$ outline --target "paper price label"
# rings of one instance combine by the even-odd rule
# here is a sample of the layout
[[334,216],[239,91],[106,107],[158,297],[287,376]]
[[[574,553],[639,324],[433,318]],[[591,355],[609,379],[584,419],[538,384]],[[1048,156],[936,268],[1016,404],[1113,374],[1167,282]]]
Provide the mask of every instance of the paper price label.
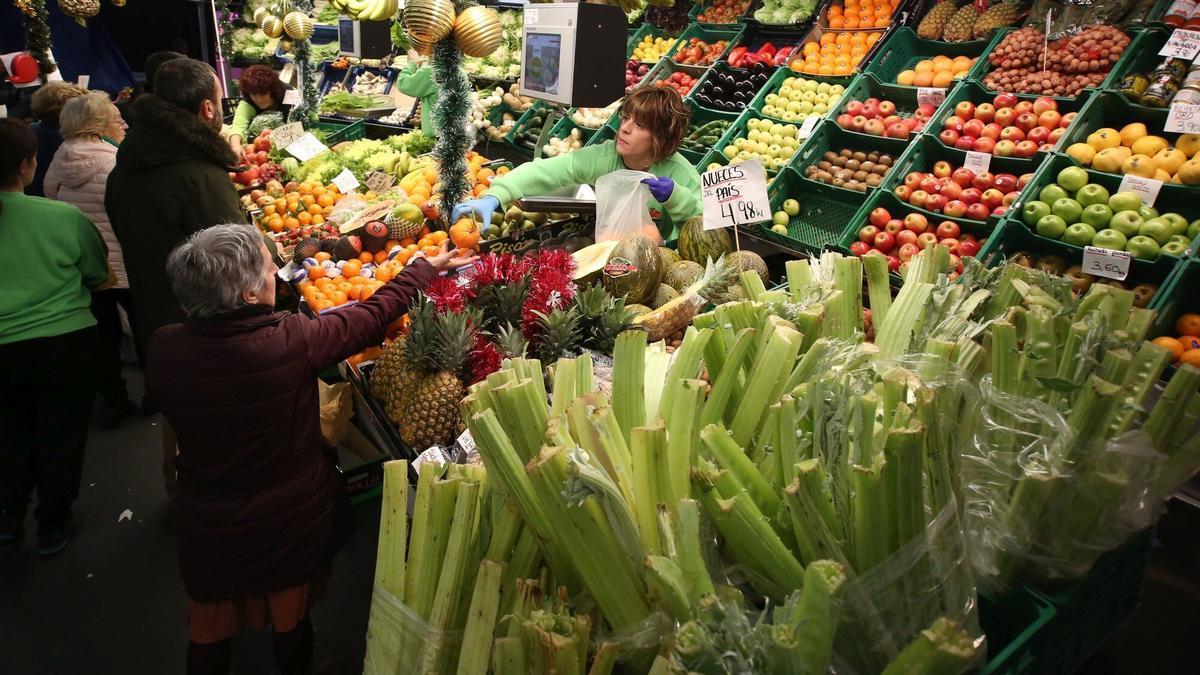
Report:
[[1192,61],[1200,51],[1200,32],[1189,30],[1175,29],[1169,37],[1167,41],[1158,54],[1164,56]]
[[303,101],[301,93],[296,89],[287,89],[284,94],[283,103],[284,105],[293,106],[300,105]]
[[328,151],[329,149],[321,143],[310,133],[305,133],[299,138],[286,146],[286,151],[301,161],[306,161],[311,158]]
[[930,104],[935,108],[940,106],[945,100],[947,91],[945,88],[923,87],[919,87],[917,97],[918,105]]
[[365,177],[365,184],[367,189],[378,194],[384,192],[392,187],[395,183],[396,179],[393,175],[380,171],[374,171]]
[[286,148],[305,134],[302,124],[298,122],[291,123],[282,125],[273,130],[270,137],[274,148]]
[[1131,264],[1132,257],[1128,252],[1114,250],[1091,246],[1085,246],[1082,263],[1083,271],[1090,274],[1123,281],[1128,275]]
[[1132,191],[1138,193],[1145,205],[1149,206],[1153,206],[1163,185],[1163,181],[1126,174],[1122,179],[1118,191]]
[[79,87],[86,90],[88,88],[90,81],[90,75],[79,75],[77,83]]
[[526,8],[524,11],[524,25],[536,25],[539,21],[539,10]]
[[771,218],[770,204],[766,188],[766,172],[760,160],[755,159],[749,161],[713,170],[702,174],[702,196],[705,230],[725,228],[732,226],[764,221]]
[[0,105],[0,118],[6,118],[7,116],[7,106],[5,105]]
[[1195,134],[1200,133],[1200,105],[1181,103],[1175,103],[1170,106],[1164,129],[1168,132],[1188,133]]
[[342,194],[350,194],[361,184],[349,169],[343,169],[343,171],[333,178],[332,182],[336,185]]
[[797,139],[805,139],[809,137],[819,122],[820,120],[820,116],[814,114],[805,119],[797,134]]
[[984,173],[989,171],[992,155],[990,154],[972,151],[967,151],[964,163],[964,168],[968,169],[977,174]]
[[456,444],[468,455],[475,451],[476,445],[470,430],[465,430],[456,440]]

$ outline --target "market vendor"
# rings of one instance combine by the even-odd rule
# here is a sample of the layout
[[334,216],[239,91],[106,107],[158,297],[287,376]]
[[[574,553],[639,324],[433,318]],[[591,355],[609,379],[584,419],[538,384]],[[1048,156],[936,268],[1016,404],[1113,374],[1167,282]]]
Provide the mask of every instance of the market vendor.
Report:
[[[677,152],[691,119],[691,113],[677,92],[668,88],[647,86],[636,89],[623,100],[618,111],[620,126],[615,140],[577,150],[568,154],[527,163],[496,179],[483,196],[457,205],[452,212],[452,221],[474,212],[486,228],[490,223],[493,213],[524,197],[546,195],[565,186],[581,184],[593,185],[598,178],[613,171],[628,169],[652,173],[654,177],[645,179],[652,198],[647,207],[664,210],[674,224],[681,224],[702,212],[699,175],[695,168]],[[664,239],[670,239],[671,231],[663,231]]]
[[437,131],[433,113],[437,103],[438,88],[433,79],[432,69],[424,57],[413,50],[408,51],[408,63],[397,75],[394,86],[400,93],[419,99],[421,103],[421,129],[424,134],[430,136],[435,136]]
[[242,98],[235,111],[233,120],[228,131],[228,141],[232,149],[240,156],[247,132],[255,118],[264,112],[273,111],[286,114],[287,109],[283,103],[287,86],[281,81],[277,72],[266,65],[253,65],[243,71],[239,80],[239,88]]

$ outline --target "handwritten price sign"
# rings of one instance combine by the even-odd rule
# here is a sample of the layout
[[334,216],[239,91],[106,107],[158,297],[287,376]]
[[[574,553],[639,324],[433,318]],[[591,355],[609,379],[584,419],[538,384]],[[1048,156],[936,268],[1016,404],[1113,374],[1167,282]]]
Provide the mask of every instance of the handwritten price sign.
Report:
[[1090,274],[1123,281],[1128,275],[1131,264],[1132,256],[1127,252],[1091,246],[1085,246],[1082,263],[1083,271]]
[[766,173],[761,161],[757,159],[713,170],[702,174],[702,195],[705,231],[764,221],[770,219],[770,204],[766,188]]
[[940,106],[946,99],[946,88],[919,87],[917,97],[918,105],[928,104],[936,108]]
[[1200,133],[1200,105],[1180,103],[1174,103],[1170,107],[1164,130],[1168,132],[1189,133],[1193,134]]
[[988,172],[992,156],[991,154],[977,152],[971,151],[967,151],[964,163],[964,167],[977,174]]
[[1193,60],[1200,51],[1200,32],[1189,30],[1175,29],[1158,55],[1187,60]]
[[1127,174],[1123,176],[1120,186],[1117,191],[1132,191],[1137,193],[1141,197],[1144,204],[1148,206],[1153,206],[1163,185],[1163,181]]

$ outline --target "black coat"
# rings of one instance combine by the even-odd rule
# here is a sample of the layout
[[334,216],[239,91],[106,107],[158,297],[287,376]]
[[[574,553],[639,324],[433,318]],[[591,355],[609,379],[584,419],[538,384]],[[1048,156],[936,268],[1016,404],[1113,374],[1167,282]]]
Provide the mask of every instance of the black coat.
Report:
[[153,332],[162,326],[183,321],[184,315],[166,277],[165,262],[170,251],[192,233],[217,224],[247,221],[227,172],[238,160],[217,129],[210,128],[194,114],[167,102],[152,93],[139,97],[132,107],[131,127],[118,151],[115,166],[108,179],[104,206],[124,255],[130,287],[138,313],[137,329],[145,345]]

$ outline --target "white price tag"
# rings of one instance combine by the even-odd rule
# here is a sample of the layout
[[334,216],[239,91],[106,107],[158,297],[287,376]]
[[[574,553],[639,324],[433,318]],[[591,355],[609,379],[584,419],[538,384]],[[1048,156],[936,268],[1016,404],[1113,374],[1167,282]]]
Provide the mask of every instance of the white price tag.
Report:
[[383,193],[395,184],[396,178],[392,175],[382,171],[374,171],[365,177],[365,183],[368,190],[378,193]]
[[79,75],[77,85],[81,88],[87,90],[90,82],[90,75]]
[[311,158],[328,151],[329,149],[321,143],[310,133],[304,133],[301,137],[285,146],[286,151],[301,161],[306,161]]
[[302,124],[298,122],[282,125],[272,130],[270,138],[274,148],[285,148],[305,134]]
[[809,137],[819,122],[820,120],[820,115],[813,114],[806,118],[799,130],[797,136],[798,139],[805,139]]
[[736,225],[765,221],[771,219],[770,204],[766,188],[766,172],[760,160],[754,159],[749,161],[713,170],[702,174],[702,196],[705,230],[725,228]]
[[468,455],[474,452],[476,448],[476,444],[470,431],[471,430],[465,430],[456,440],[456,444]]
[[347,168],[333,178],[332,182],[336,185],[342,194],[351,194],[360,184],[354,174]]
[[945,100],[947,91],[945,88],[925,87],[919,87],[917,97],[918,105],[930,104],[935,108],[940,106]]
[[1152,207],[1163,185],[1163,181],[1126,174],[1122,179],[1118,191],[1132,191],[1138,193],[1145,205]]
[[968,169],[977,174],[985,173],[989,171],[992,155],[990,154],[972,151],[967,151],[964,163],[964,168]]
[[1091,246],[1085,246],[1082,262],[1082,271],[1089,274],[1123,281],[1128,275],[1131,264],[1132,256],[1127,252]]
[[301,93],[296,89],[286,89],[283,100],[283,105],[293,106],[300,105],[303,101]]
[[0,118],[6,118],[7,116],[7,106],[5,105],[0,105]]
[[1200,51],[1200,32],[1176,28],[1158,54],[1164,56],[1192,61]]
[[539,10],[526,8],[524,11],[524,25],[537,25],[539,21]]
[[1188,133],[1195,134],[1200,133],[1200,104],[1175,103],[1170,106],[1168,115],[1163,129],[1168,132]]

